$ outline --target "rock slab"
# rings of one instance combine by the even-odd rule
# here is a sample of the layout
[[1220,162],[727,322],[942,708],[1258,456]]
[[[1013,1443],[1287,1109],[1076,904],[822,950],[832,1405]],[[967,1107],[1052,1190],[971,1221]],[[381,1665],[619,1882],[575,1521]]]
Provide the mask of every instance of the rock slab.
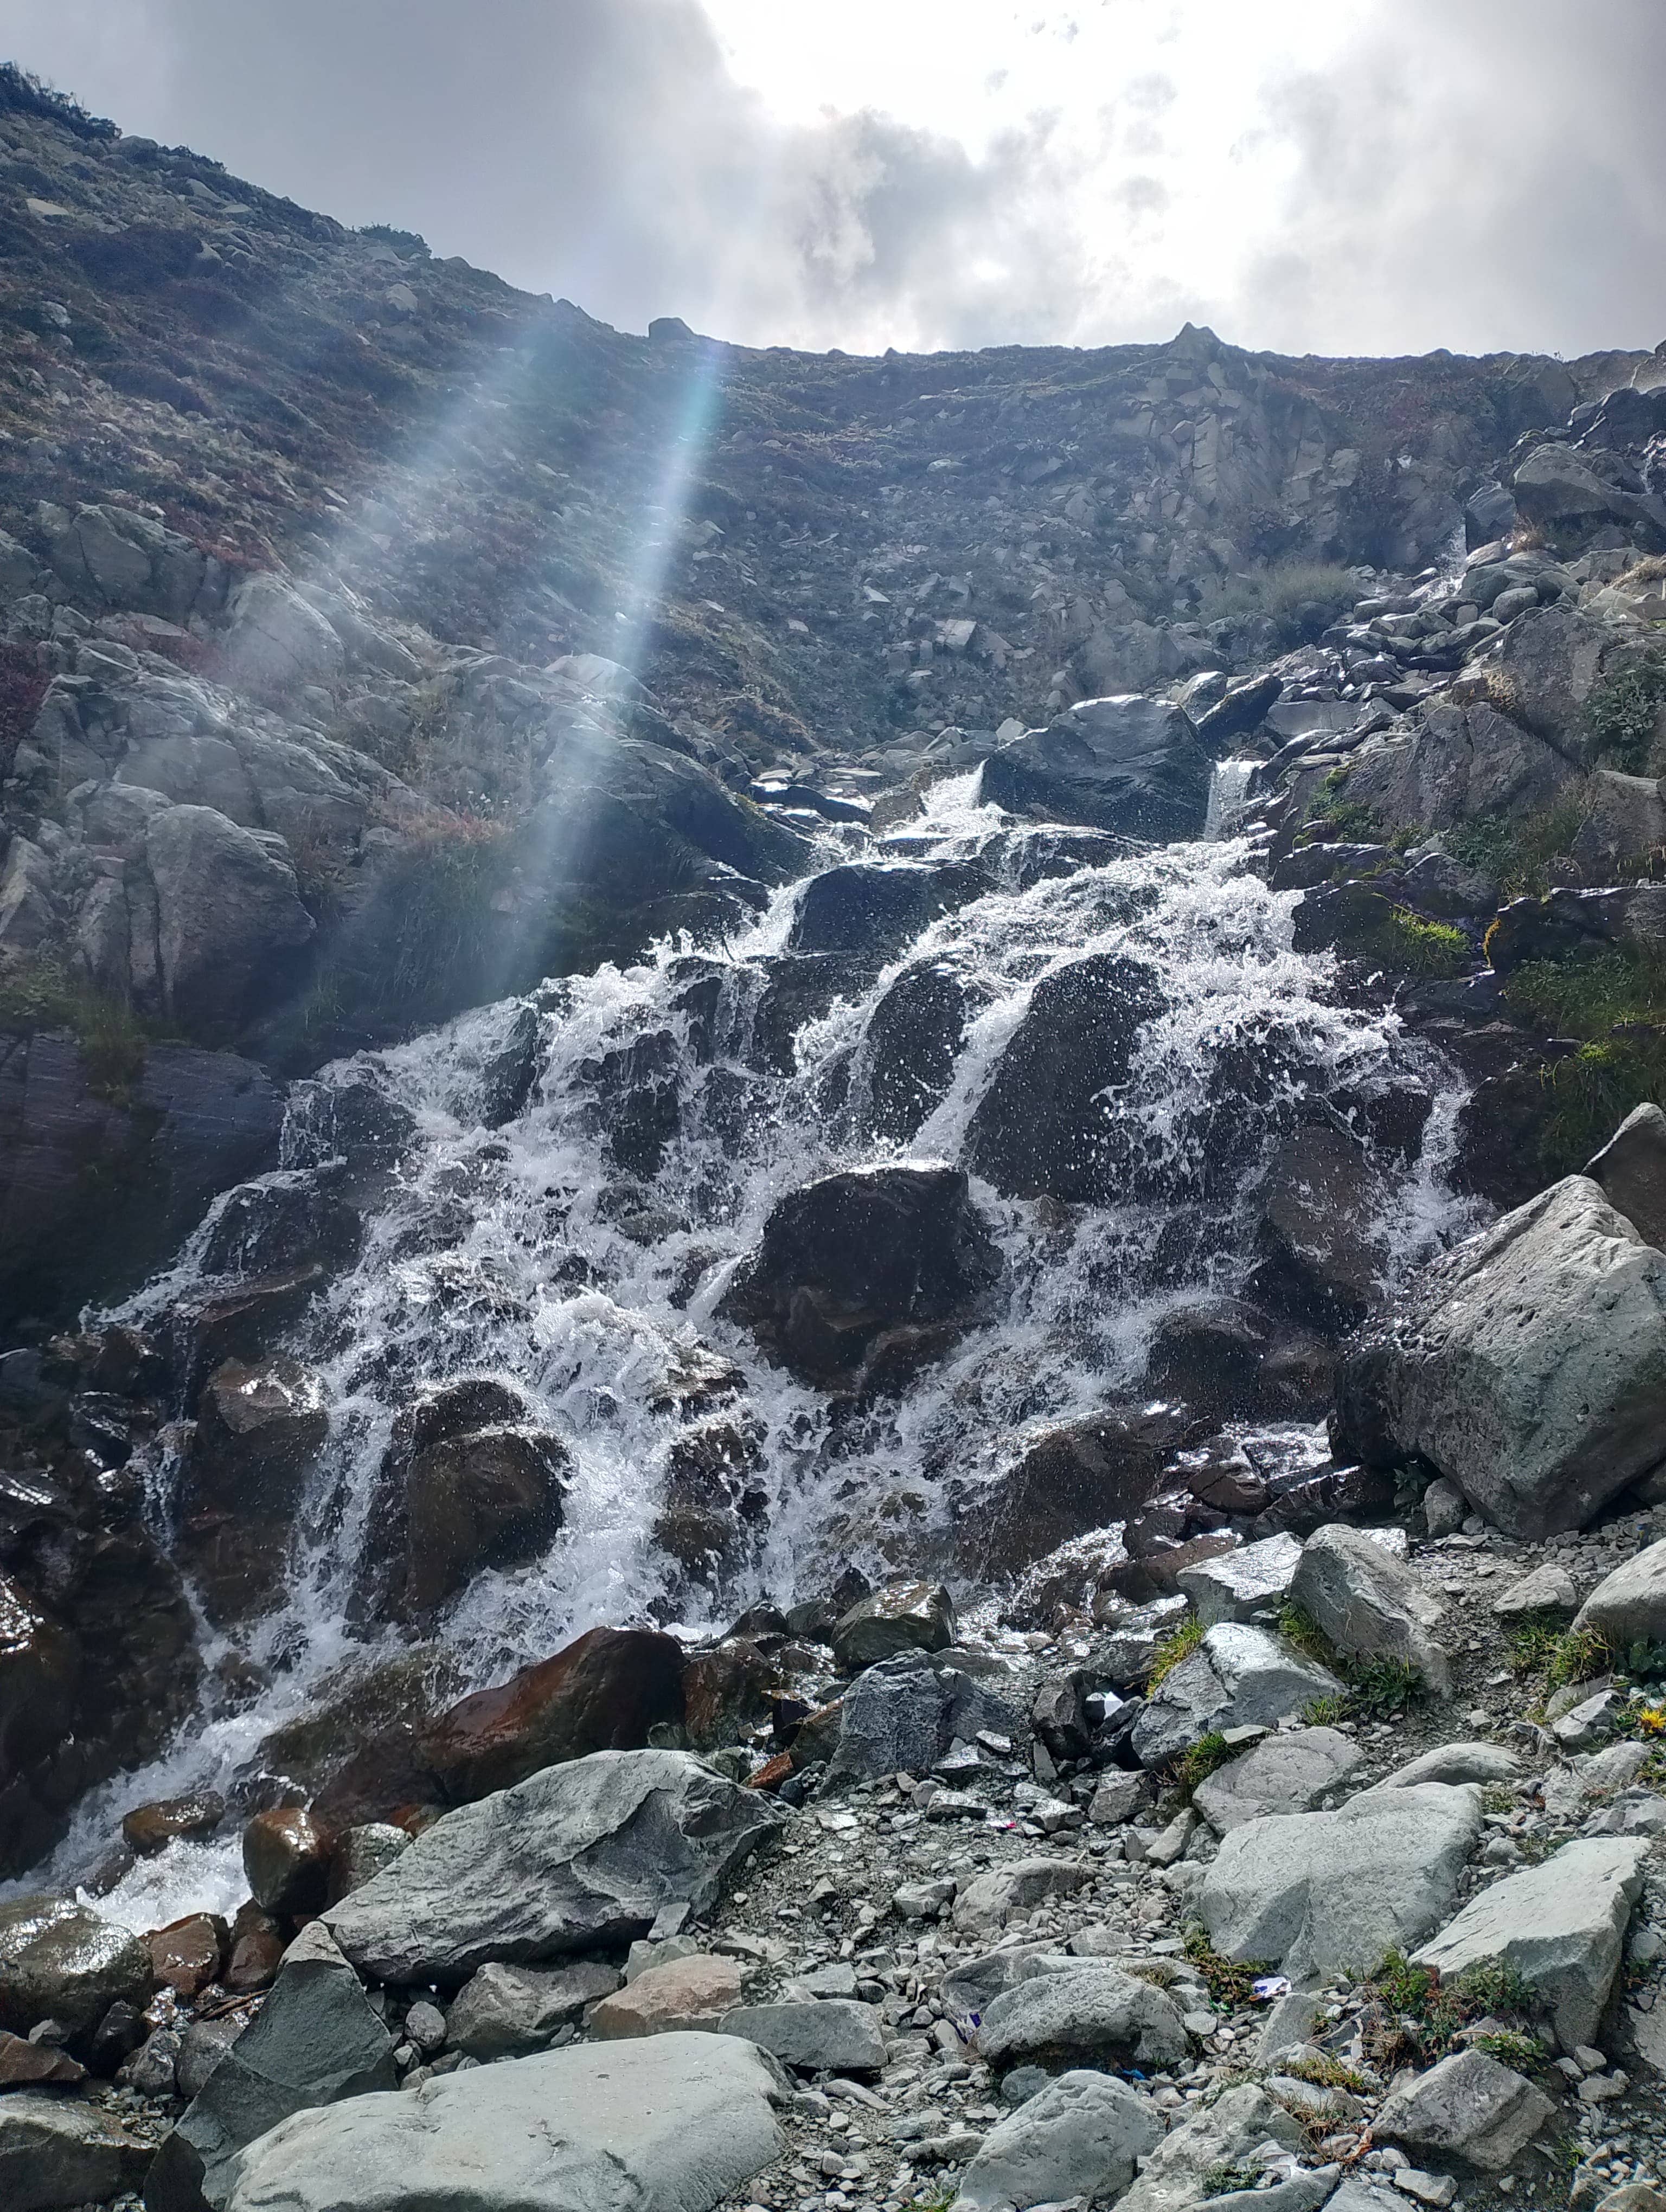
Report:
[[1552,2101],[1526,2078],[1482,2051],[1472,2050],[1451,2055],[1388,2097],[1377,2113],[1373,2131],[1379,2139],[1442,2156],[1460,2158],[1488,2171],[1503,2171],[1555,2113]]
[[956,2212],[1000,2212],[1074,2198],[1087,2203],[1110,2203],[1119,2197],[1134,2179],[1137,2162],[1161,2142],[1164,2127],[1155,2106],[1128,2084],[1103,2074],[1076,2069],[1060,2076],[992,2130],[961,2179]]

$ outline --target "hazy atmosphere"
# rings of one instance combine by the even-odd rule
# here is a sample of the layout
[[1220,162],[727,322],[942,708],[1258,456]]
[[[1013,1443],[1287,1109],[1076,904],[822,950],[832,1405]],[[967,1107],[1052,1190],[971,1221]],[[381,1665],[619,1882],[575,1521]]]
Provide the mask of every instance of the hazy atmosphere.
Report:
[[19,60],[131,131],[214,155],[236,173],[351,222],[387,222],[627,329],[667,313],[735,341],[864,350],[1153,339],[1194,319],[1243,345],[1298,353],[1589,349],[1652,344],[1666,328],[1665,9],[1655,0],[1481,0],[1459,9],[1430,0],[1085,1],[1070,7],[974,0],[501,0],[462,11],[440,0],[304,0],[227,7],[215,0],[5,0],[0,43]]

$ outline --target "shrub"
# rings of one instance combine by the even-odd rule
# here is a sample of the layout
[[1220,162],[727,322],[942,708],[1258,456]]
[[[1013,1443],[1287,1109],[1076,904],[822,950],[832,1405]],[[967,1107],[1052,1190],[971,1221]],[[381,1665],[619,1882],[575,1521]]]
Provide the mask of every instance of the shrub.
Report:
[[149,1032],[125,1001],[97,990],[49,960],[38,960],[10,972],[0,984],[0,1029],[27,1031],[66,1030],[79,1046],[91,1091],[115,1105],[130,1106],[144,1071]]
[[1248,615],[1264,615],[1274,622],[1282,644],[1289,647],[1310,641],[1354,605],[1359,595],[1358,585],[1347,569],[1339,564],[1283,562],[1237,574],[1204,586],[1200,618],[1207,622]]
[[404,258],[426,259],[431,258],[431,249],[421,234],[382,223],[373,223],[359,227],[359,234],[389,245]]
[[[1490,2014],[1530,2014],[1537,2004],[1534,1991],[1516,1970],[1499,1962],[1482,1962],[1444,1980],[1432,1969],[1412,1965],[1401,1952],[1389,1952],[1369,1985],[1371,1994],[1395,2016],[1395,2025],[1375,2055],[1378,2063],[1390,2065],[1414,2053],[1426,2064],[1444,2055],[1465,2026]],[[1517,2039],[1525,2045],[1532,2039],[1523,2037]]]
[[1548,863],[1568,854],[1584,817],[1579,804],[1570,800],[1520,822],[1497,816],[1485,816],[1456,825],[1441,835],[1450,857],[1487,875],[1505,896],[1541,896],[1549,887]]
[[1600,761],[1628,773],[1642,774],[1650,767],[1660,709],[1666,702],[1666,656],[1651,653],[1629,661],[1602,679],[1586,702],[1585,717]]

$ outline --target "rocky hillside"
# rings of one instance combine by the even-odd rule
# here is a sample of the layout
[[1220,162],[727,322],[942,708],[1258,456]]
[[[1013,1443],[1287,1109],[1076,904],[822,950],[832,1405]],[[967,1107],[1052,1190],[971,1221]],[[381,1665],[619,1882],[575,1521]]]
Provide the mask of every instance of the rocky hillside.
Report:
[[385,230],[349,233],[188,153],[129,138],[10,70],[0,88],[0,2202],[169,2212],[1375,2212],[1525,2203],[1660,2212],[1666,2058],[1666,355],[1341,362],[1249,356],[1192,328],[1165,346],[865,360],[728,348],[666,320],[637,339]]

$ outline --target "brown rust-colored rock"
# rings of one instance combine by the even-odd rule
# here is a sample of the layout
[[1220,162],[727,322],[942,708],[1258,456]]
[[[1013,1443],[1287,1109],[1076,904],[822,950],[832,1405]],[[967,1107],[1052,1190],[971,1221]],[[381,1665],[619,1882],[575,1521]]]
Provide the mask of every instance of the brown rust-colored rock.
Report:
[[222,1981],[228,1992],[234,1995],[249,1995],[268,1988],[276,1977],[286,1942],[278,1922],[252,1900],[240,1906],[231,1925],[229,1955]]
[[177,1838],[200,1840],[213,1835],[225,1815],[225,1802],[216,1791],[206,1790],[176,1799],[151,1802],[131,1809],[121,1820],[123,1841],[141,1858],[155,1856]]
[[231,1940],[226,1923],[217,1915],[198,1913],[185,1917],[144,1938],[157,1981],[187,2002],[219,1978]]
[[304,1917],[320,1911],[325,1901],[334,1838],[331,1832],[304,1808],[281,1808],[257,1814],[245,1827],[242,1844],[243,1863],[254,1901],[266,1911],[281,1917]]

